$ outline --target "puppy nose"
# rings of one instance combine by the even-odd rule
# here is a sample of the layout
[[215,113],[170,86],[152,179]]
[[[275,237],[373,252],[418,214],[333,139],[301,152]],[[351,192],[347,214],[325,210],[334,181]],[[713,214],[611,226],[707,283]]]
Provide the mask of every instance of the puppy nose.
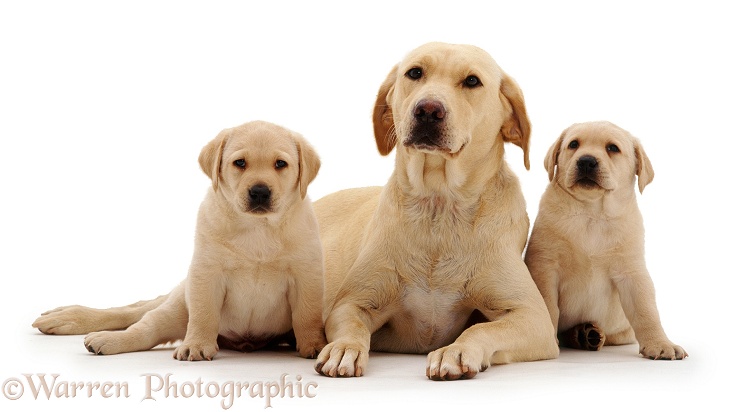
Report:
[[598,164],[596,157],[586,155],[579,158],[577,162],[577,167],[580,172],[584,174],[588,174],[594,172]]
[[252,204],[258,205],[267,204],[271,196],[271,191],[269,187],[263,184],[257,184],[259,185],[252,186],[249,190],[249,197]]
[[446,112],[445,107],[439,101],[431,100],[420,100],[414,108],[414,117],[421,123],[436,123],[441,121],[444,119]]

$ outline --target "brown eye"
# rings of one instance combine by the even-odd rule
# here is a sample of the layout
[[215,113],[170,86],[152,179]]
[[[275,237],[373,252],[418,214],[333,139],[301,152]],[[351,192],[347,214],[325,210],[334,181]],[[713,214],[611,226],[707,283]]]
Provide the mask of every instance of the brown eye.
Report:
[[275,164],[275,169],[279,170],[280,169],[286,168],[288,166],[287,162],[286,162],[282,160],[277,160]]
[[577,149],[579,146],[579,142],[576,140],[574,140],[570,142],[568,146],[569,149]]
[[245,169],[246,165],[246,163],[244,159],[238,159],[233,162],[233,165],[241,169]]
[[481,81],[477,76],[471,75],[464,80],[463,85],[468,88],[474,88],[478,87],[482,85]]
[[620,153],[620,149],[614,144],[608,144],[606,148],[608,152]]
[[413,80],[417,80],[421,78],[423,74],[423,70],[422,69],[418,67],[414,67],[407,71],[406,74],[407,77]]

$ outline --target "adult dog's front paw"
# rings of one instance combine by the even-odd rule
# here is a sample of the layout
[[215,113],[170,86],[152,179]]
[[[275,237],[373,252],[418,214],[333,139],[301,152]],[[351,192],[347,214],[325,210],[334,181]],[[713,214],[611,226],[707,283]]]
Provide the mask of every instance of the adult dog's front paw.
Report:
[[182,361],[191,361],[212,360],[218,351],[218,346],[216,342],[191,342],[185,341],[174,351],[173,358]]
[[477,373],[485,370],[489,365],[488,361],[484,359],[482,351],[468,346],[468,345],[454,343],[448,346],[434,351],[429,354],[427,359],[428,365],[426,372],[427,377],[432,380],[446,380],[469,379],[474,377]]
[[315,366],[315,370],[319,373],[331,377],[357,377],[362,376],[367,365],[369,354],[369,350],[367,346],[355,342],[345,341],[335,341],[326,345],[319,354]]
[[652,360],[681,360],[688,356],[687,352],[683,348],[668,341],[651,341],[651,342],[640,343],[640,354]]

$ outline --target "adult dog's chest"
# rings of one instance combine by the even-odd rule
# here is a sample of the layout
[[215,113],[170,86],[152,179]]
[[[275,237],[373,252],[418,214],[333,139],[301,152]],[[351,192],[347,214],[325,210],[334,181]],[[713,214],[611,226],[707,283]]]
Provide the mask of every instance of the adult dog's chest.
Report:
[[466,264],[455,259],[429,260],[413,256],[407,264],[403,262],[396,268],[399,279],[399,294],[395,313],[381,329],[374,334],[372,344],[373,350],[413,353],[425,353],[453,342],[463,330],[473,310],[465,298],[465,276],[469,270]]
[[476,271],[479,263],[468,250],[474,247],[474,238],[463,236],[464,228],[455,227],[453,222],[434,222],[425,230],[420,230],[418,235],[402,243],[395,263],[399,284],[400,295],[398,316],[389,322],[390,332],[400,336],[397,340],[409,346],[396,349],[408,352],[426,352],[450,343],[461,333],[473,310],[466,297],[466,285],[469,279]]

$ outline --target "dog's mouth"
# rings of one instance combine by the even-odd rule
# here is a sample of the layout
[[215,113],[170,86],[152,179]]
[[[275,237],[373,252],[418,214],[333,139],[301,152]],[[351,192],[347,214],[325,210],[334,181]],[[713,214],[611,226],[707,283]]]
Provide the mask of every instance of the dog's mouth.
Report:
[[448,157],[455,157],[463,150],[466,144],[465,143],[454,149],[446,140],[440,137],[434,137],[431,135],[418,135],[412,134],[402,143],[405,147],[414,149],[414,150],[427,153],[438,154]]
[[575,185],[579,186],[581,188],[588,189],[601,188],[601,185],[599,184],[593,179],[589,177],[581,177],[575,181]]
[[268,205],[255,205],[257,206],[248,205],[246,209],[246,212],[252,214],[258,215],[262,215],[267,214],[273,212],[273,209]]
[[426,141],[411,139],[411,138],[404,141],[404,146],[420,151],[431,152],[450,152],[450,148],[431,142],[424,142]]

